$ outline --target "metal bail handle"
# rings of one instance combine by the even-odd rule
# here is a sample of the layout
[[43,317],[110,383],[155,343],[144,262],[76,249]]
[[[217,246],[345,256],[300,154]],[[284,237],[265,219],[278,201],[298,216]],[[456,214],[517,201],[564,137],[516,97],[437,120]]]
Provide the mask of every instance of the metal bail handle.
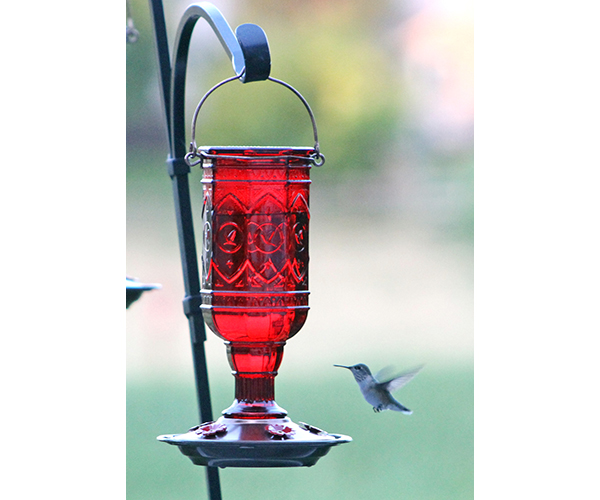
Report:
[[[224,80],[213,87],[204,95],[195,110],[192,122],[192,140],[189,151],[184,158],[186,163],[191,167],[202,163],[204,159],[216,157],[203,151],[199,151],[196,142],[196,123],[199,112],[204,103],[211,94],[220,87],[232,81],[240,79],[244,76],[243,75],[237,75]],[[320,152],[316,121],[313,113],[307,101],[295,88],[283,81],[270,77],[266,79],[284,86],[290,90],[301,100],[308,112],[312,123],[314,139],[314,150],[308,157],[309,161],[315,166],[322,166],[325,162],[325,156]],[[239,156],[231,156],[219,155],[219,158],[246,159],[245,157]],[[306,157],[292,156],[291,155],[287,158],[307,159]],[[263,158],[281,158],[281,156],[260,156]]]

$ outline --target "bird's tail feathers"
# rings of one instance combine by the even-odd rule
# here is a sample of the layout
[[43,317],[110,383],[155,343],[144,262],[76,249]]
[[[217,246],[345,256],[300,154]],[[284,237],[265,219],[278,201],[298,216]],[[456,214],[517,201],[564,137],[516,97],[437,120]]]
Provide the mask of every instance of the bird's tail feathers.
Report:
[[403,413],[409,415],[413,413],[413,411],[409,409],[398,403],[396,407],[389,408],[392,409],[394,411],[398,411]]

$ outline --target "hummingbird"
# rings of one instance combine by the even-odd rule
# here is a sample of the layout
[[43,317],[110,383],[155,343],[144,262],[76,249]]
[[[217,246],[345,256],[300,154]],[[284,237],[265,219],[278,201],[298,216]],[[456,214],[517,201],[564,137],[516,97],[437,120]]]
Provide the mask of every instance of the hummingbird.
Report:
[[352,366],[336,365],[333,366],[349,369],[353,375],[365,400],[373,406],[373,410],[377,413],[386,410],[398,411],[407,414],[412,414],[412,411],[400,404],[390,393],[400,388],[406,384],[420,371],[422,367],[400,374],[390,379],[380,382],[372,375],[370,370],[367,365],[361,363]]

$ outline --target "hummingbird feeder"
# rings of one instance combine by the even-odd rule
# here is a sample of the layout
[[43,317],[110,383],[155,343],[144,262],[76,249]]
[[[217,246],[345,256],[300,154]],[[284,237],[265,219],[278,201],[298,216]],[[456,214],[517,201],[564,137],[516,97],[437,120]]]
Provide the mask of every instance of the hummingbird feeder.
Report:
[[160,284],[152,283],[154,284],[144,283],[140,282],[138,279],[131,277],[126,276],[126,308],[129,308],[131,304],[138,300],[144,292],[152,290],[161,288]]
[[[176,40],[175,61],[169,87],[172,93],[164,95],[169,123],[171,153],[168,169],[173,180],[186,294],[183,311],[189,317],[202,423],[184,433],[159,436],[159,440],[176,446],[197,465],[212,467],[275,467],[312,466],[334,446],[351,441],[350,437],[326,432],[308,424],[293,422],[274,400],[274,382],[282,360],[285,343],[300,331],[308,315],[309,208],[310,168],[323,165],[325,159],[319,148],[316,122],[310,106],[300,93],[287,83],[270,77],[270,56],[266,36],[259,26],[246,24],[237,28],[235,36],[218,10],[211,4],[203,2],[189,7],[181,21]],[[196,126],[202,105],[211,94],[223,85],[236,80],[243,82],[265,80],[287,87],[300,99],[308,112],[313,127],[314,147],[197,146]],[[185,134],[181,121],[183,114],[183,85],[189,40],[194,23],[201,17],[208,21],[231,57],[236,75],[221,82],[208,91],[197,106],[192,120],[191,143],[187,152],[183,151]],[[212,419],[203,347],[204,323],[225,342],[227,356],[235,381],[234,403],[216,420]],[[203,200],[202,213],[201,278],[197,261],[187,177],[195,166],[202,172]]]

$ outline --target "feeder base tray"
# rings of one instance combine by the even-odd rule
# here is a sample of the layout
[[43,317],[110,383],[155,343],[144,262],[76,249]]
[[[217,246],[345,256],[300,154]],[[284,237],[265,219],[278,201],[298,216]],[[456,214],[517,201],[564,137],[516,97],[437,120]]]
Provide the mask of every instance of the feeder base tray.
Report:
[[352,437],[336,434],[331,434],[304,423],[296,424],[288,418],[253,420],[222,417],[216,421],[202,424],[191,429],[185,434],[161,435],[157,440],[178,446],[181,452],[190,458],[195,465],[218,467],[289,467],[312,466],[334,446],[352,441]]

